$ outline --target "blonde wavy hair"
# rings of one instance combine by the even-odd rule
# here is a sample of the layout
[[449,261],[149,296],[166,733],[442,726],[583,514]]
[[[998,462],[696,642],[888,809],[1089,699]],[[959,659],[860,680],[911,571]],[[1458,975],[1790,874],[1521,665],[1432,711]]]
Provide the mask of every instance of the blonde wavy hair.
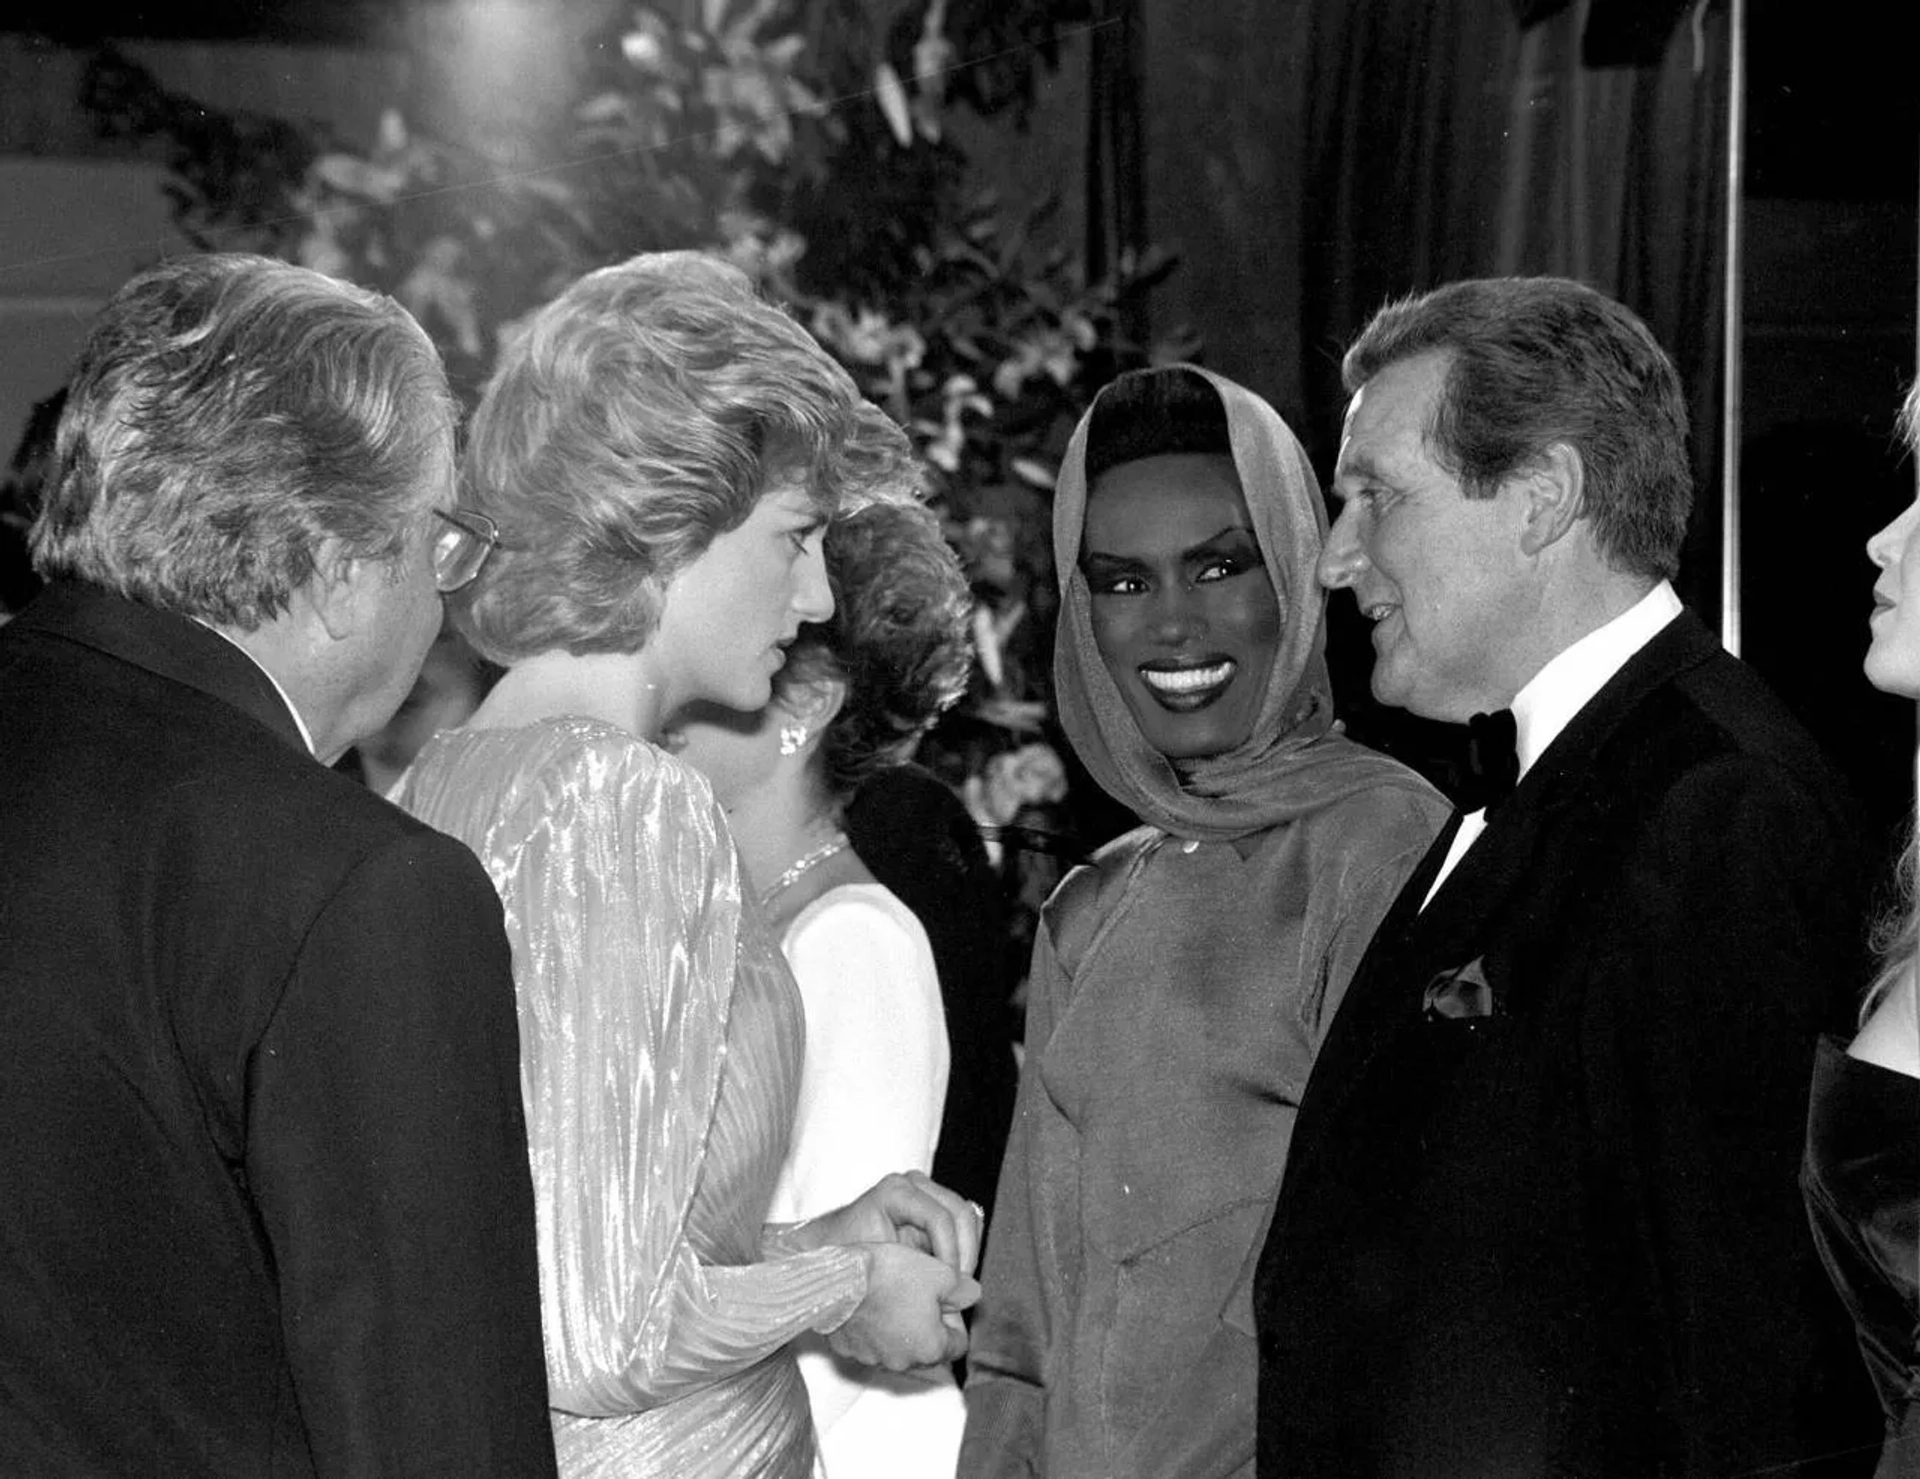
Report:
[[[1920,957],[1920,836],[1910,817],[1905,842],[1896,871],[1897,900],[1876,929],[1872,944],[1881,961],[1880,970],[1861,1003],[1860,1018],[1862,1024]],[[1920,458],[1920,379],[1908,391],[1897,420],[1898,431],[1910,454]]]
[[830,515],[848,478],[842,468],[860,397],[850,377],[795,320],[758,296],[746,275],[711,254],[648,253],[586,275],[538,312],[501,360],[470,426],[461,502],[496,522],[502,545],[479,579],[451,603],[456,622],[483,656],[507,664],[551,649],[574,653],[638,651],[653,635],[665,586],[719,535],[743,523],[774,477],[801,468],[810,498]]

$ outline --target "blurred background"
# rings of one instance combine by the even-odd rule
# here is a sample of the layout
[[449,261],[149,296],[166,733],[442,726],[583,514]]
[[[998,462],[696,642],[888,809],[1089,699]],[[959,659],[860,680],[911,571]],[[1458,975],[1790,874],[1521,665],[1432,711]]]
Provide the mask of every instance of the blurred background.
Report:
[[[1914,493],[1891,423],[1915,360],[1920,94],[1890,7],[1835,8],[1701,0],[713,0],[201,0],[191,6],[12,0],[0,28],[0,450],[15,449],[0,507],[0,607],[18,606],[32,586],[18,552],[59,390],[94,308],[128,275],[168,252],[201,247],[269,251],[395,293],[430,327],[469,402],[519,318],[583,270],[646,248],[701,245],[727,252],[791,308],[915,436],[980,599],[975,688],[922,755],[986,825],[1011,899],[1026,920],[1063,866],[1129,821],[1098,796],[1056,739],[1047,687],[1053,601],[1046,509],[1055,464],[1079,411],[1113,373],[1143,363],[1192,357],[1252,387],[1278,406],[1327,473],[1338,440],[1340,347],[1382,301],[1453,277],[1501,272],[1565,272],[1618,295],[1644,316],[1681,365],[1693,411],[1699,496],[1680,588],[1711,622],[1723,614],[1721,475],[1738,453],[1740,646],[1848,770],[1887,846],[1910,797],[1914,712],[1860,678],[1871,583],[1861,544]],[[1349,601],[1334,602],[1335,681],[1352,730],[1445,782],[1454,735],[1374,708],[1365,694],[1370,651]],[[403,719],[428,729],[485,682],[459,650],[441,650]],[[370,776],[406,763],[408,734],[368,748]],[[1722,434],[1731,363],[1740,401],[1734,440]],[[1739,283],[1728,359],[1728,274]]]

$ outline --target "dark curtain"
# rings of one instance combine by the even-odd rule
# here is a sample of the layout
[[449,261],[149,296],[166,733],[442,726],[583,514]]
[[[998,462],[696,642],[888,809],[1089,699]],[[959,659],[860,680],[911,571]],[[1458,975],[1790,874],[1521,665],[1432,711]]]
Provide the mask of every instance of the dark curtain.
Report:
[[[1140,32],[1137,0],[1097,0],[1090,35],[1088,130],[1086,146],[1085,269],[1088,281],[1099,281],[1115,273],[1127,259],[1137,260],[1147,248],[1146,163],[1142,141]],[[1122,306],[1122,334],[1137,345],[1148,342],[1147,303],[1135,298]]]
[[[1381,302],[1461,275],[1550,273],[1577,277],[1619,297],[1641,314],[1678,363],[1690,393],[1700,533],[1706,535],[1717,490],[1724,241],[1723,218],[1728,58],[1725,13],[1685,14],[1668,31],[1656,62],[1590,66],[1582,55],[1587,31],[1623,8],[1570,4],[1528,25],[1508,6],[1431,6],[1414,0],[1311,6],[1308,151],[1303,197],[1322,204],[1301,262],[1306,342],[1324,349],[1305,356],[1309,412],[1318,427],[1336,426],[1344,398],[1332,348],[1344,344]],[[1717,605],[1717,554],[1710,538],[1689,553],[1686,596],[1711,614]]]
[[1301,258],[1302,387],[1315,447],[1330,466],[1346,396],[1339,379],[1339,354],[1375,309],[1385,302],[1451,279],[1505,270],[1501,245],[1502,183],[1511,99],[1519,82],[1520,25],[1503,4],[1431,5],[1415,0],[1321,0],[1304,6],[1305,155],[1299,193],[1306,208]]
[[[1332,465],[1346,396],[1338,376],[1341,350],[1381,303],[1460,276],[1547,272],[1579,277],[1634,306],[1677,360],[1693,411],[1696,512],[1681,581],[1683,596],[1712,620],[1717,616],[1720,354],[1728,36],[1723,8],[1658,0],[1580,0],[1564,4],[1433,4],[1428,0],[1231,0],[1207,7],[1148,0],[1146,61],[1152,233],[1183,253],[1185,281],[1168,298],[1207,340],[1209,362],[1269,396],[1301,433],[1323,475]],[[1365,694],[1370,652],[1349,603],[1334,602],[1333,654],[1337,693],[1356,730],[1418,763],[1445,738],[1414,721],[1376,711]]]
[[1679,583],[1683,598],[1713,621],[1719,612],[1724,303],[1727,250],[1725,214],[1729,56],[1728,16],[1719,9],[1691,8],[1675,22],[1671,2],[1641,7],[1671,25],[1663,37],[1642,27],[1642,45],[1658,54],[1646,63],[1591,66],[1583,60],[1602,36],[1624,46],[1635,7],[1575,5],[1521,33],[1507,119],[1495,272],[1554,273],[1580,278],[1617,296],[1638,312],[1676,361],[1688,393],[1696,503]]

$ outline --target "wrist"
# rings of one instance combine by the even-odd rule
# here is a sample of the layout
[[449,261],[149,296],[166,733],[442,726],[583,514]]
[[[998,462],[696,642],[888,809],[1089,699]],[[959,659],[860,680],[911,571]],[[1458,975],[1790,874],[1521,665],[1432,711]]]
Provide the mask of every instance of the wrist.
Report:
[[845,1259],[853,1274],[846,1298],[812,1328],[821,1335],[830,1335],[848,1323],[865,1303],[873,1283],[873,1249],[863,1245],[838,1245],[832,1250],[835,1257]]
[[787,1257],[814,1251],[829,1245],[829,1239],[824,1234],[821,1218],[816,1217],[789,1223],[768,1223],[763,1226],[761,1245],[763,1258]]

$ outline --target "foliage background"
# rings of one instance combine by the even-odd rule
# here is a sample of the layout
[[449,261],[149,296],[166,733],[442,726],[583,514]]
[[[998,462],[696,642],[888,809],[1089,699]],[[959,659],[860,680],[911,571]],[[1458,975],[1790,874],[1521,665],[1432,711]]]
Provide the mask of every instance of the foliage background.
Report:
[[496,354],[526,315],[583,272],[641,251],[696,246],[723,252],[796,315],[913,437],[976,591],[976,677],[967,699],[930,739],[920,757],[960,791],[987,832],[1019,906],[1019,950],[1061,865],[1123,824],[1055,743],[1049,677],[1054,598],[1046,504],[1071,426],[1097,389],[1124,368],[1192,355],[1185,339],[1139,343],[1145,295],[1173,266],[1157,252],[1122,253],[1112,271],[1093,278],[1056,229],[1057,198],[1017,214],[980,181],[952,126],[960,109],[991,123],[970,136],[1017,149],[1038,87],[1069,36],[1101,24],[1102,0],[913,0],[882,16],[861,0],[653,0],[615,10],[586,38],[577,91],[539,166],[516,165],[471,139],[441,136],[415,124],[407,99],[393,99],[370,146],[353,147],[310,122],[209,109],[166,89],[122,52],[101,47],[85,71],[84,105],[105,137],[166,151],[175,219],[197,246],[270,252],[395,295],[440,343],[456,388],[473,400]]

